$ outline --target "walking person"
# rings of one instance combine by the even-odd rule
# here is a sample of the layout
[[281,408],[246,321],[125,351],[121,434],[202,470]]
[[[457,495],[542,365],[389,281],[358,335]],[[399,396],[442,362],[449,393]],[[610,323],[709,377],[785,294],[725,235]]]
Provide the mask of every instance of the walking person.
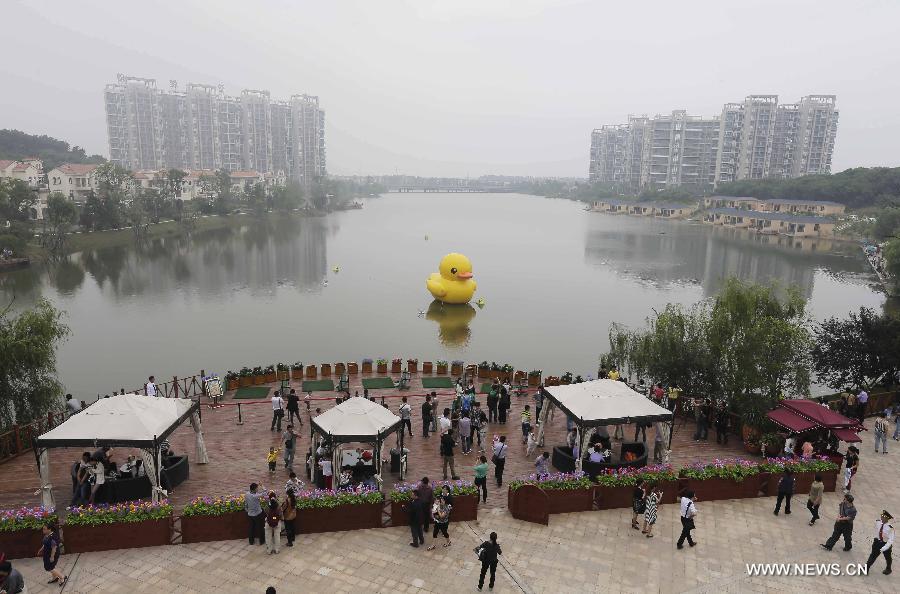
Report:
[[145,385],[145,392],[147,396],[152,397],[158,397],[158,388],[155,382],[155,376],[151,375],[148,379],[148,381]]
[[427,395],[421,407],[422,425],[423,437],[429,437],[429,430],[432,420],[432,411],[431,396]]
[[885,412],[881,412],[874,422],[875,453],[877,454],[879,449],[879,441],[881,444],[883,454],[887,454],[887,443],[888,423],[886,419],[887,416]]
[[417,548],[425,543],[423,526],[427,512],[422,500],[418,489],[412,490],[412,498],[407,507],[410,529],[411,529],[412,541],[408,544],[412,547]]
[[285,546],[293,547],[295,536],[295,522],[297,515],[297,505],[295,491],[292,489],[288,489],[284,500],[281,507],[282,514],[287,542]]
[[545,451],[535,459],[535,473],[538,477],[543,476],[550,474],[550,456],[549,452]]
[[[432,518],[434,522],[433,534],[433,538],[436,542],[439,533],[443,534],[445,541],[443,547],[450,547],[452,543],[450,539],[448,530],[450,521],[451,507],[444,497],[439,495],[436,500],[432,508]],[[434,543],[426,549],[430,551],[437,547]]]
[[258,487],[258,483],[250,483],[249,492],[245,494],[245,510],[248,516],[249,526],[249,544],[253,545],[257,536],[260,540],[259,545],[265,544],[265,537],[263,527],[265,517],[263,513],[261,498],[261,494],[257,492]]
[[640,526],[638,518],[645,513],[646,507],[647,485],[645,481],[638,483],[635,487],[632,494],[632,509],[633,513],[632,518],[631,525],[633,529],[639,530]]
[[333,466],[332,461],[326,458],[322,458],[318,463],[321,469],[325,488],[327,490],[332,490],[333,486]]
[[458,423],[458,432],[460,437],[462,453],[467,456],[471,451],[472,443],[472,433],[471,420],[468,411],[464,411]]
[[289,418],[288,422],[293,423],[295,415],[297,420],[298,425],[302,426],[302,420],[299,413],[299,406],[300,400],[295,389],[291,389],[287,399],[287,407]]
[[[2,560],[0,563],[0,593],[13,594],[27,594],[26,584],[23,576],[18,570],[12,567],[10,561]],[[0,559],[2,559],[2,555],[0,555]]]
[[277,426],[277,431],[281,432],[282,428],[282,420],[284,416],[285,403],[279,392],[280,391],[275,391],[271,399],[273,414],[271,426],[271,431],[275,431]]
[[488,465],[486,456],[482,455],[479,458],[479,463],[474,466],[474,478],[473,482],[476,487],[482,494],[482,502],[486,503],[487,499],[486,477],[488,470]]
[[511,407],[511,399],[509,391],[501,385],[499,394],[500,394],[498,405],[498,422],[504,425],[507,421],[508,412]]
[[42,526],[42,544],[37,554],[43,557],[43,564],[45,571],[49,572],[52,579],[47,582],[49,584],[59,583],[60,587],[64,586],[68,578],[59,571],[56,567],[58,563],[60,555],[60,540],[57,527],[53,524],[47,523]]
[[267,553],[272,554],[278,554],[280,547],[280,537],[283,514],[275,491],[270,491],[268,495],[267,508],[265,512],[265,541]]
[[697,509],[695,504],[696,496],[692,490],[687,490],[681,499],[680,504],[680,518],[682,526],[682,531],[676,545],[679,550],[683,548],[683,544],[686,538],[689,546],[693,547],[697,544],[692,538],[691,531],[695,529],[695,518],[697,514]]
[[795,481],[792,470],[787,468],[779,482],[778,487],[776,505],[774,511],[774,515],[778,516],[783,502],[785,503],[785,515],[791,515],[791,499],[794,491]]
[[889,576],[892,572],[891,568],[892,560],[892,547],[895,536],[895,531],[893,526],[889,523],[892,518],[891,514],[884,509],[875,524],[875,534],[870,555],[867,561],[867,570],[871,569],[879,555],[883,555],[886,562],[886,568],[882,573]]
[[894,418],[895,426],[894,432],[892,438],[895,440],[900,441],[900,404],[895,404],[893,410],[893,414]]
[[813,526],[819,518],[819,508],[821,504],[824,491],[824,484],[820,473],[815,474],[813,483],[811,485],[807,503],[807,508],[812,515],[808,525]]
[[856,416],[861,423],[863,423],[865,419],[865,415],[869,396],[867,392],[862,388],[856,398],[857,403]]
[[523,443],[527,443],[529,433],[531,432],[531,423],[532,419],[530,410],[530,406],[526,404],[521,414],[521,421],[522,439]]
[[484,453],[487,441],[486,440],[486,428],[488,421],[487,415],[485,413],[482,409],[479,402],[476,402],[474,408],[472,420],[473,431],[477,439],[478,447],[480,453]]
[[454,460],[454,448],[456,444],[454,440],[452,430],[449,430],[441,436],[440,449],[440,453],[442,458],[443,470],[443,476],[444,480],[447,480],[447,470],[449,465],[452,480],[458,480],[459,478],[456,474]]
[[858,471],[859,465],[859,449],[852,445],[847,447],[847,453],[845,456],[844,487],[847,492],[852,489],[852,479]]
[[499,395],[492,385],[487,397],[488,417],[489,424],[498,422],[498,415]]
[[652,530],[657,520],[658,512],[658,507],[663,495],[662,487],[659,485],[654,485],[651,489],[645,501],[644,520],[642,532],[648,538],[653,538]]
[[410,437],[413,435],[411,425],[411,407],[406,396],[402,396],[402,403],[399,409],[399,415],[401,419],[402,423],[406,428]]
[[653,455],[654,463],[659,464],[663,464],[663,456],[664,446],[662,426],[663,422],[657,422],[655,429],[654,446]]
[[292,425],[288,425],[282,436],[284,443],[284,466],[288,469],[292,469],[296,450],[296,442],[297,436]]
[[492,462],[495,464],[495,477],[498,487],[502,486],[503,475],[508,449],[506,442],[506,435],[498,437],[500,438],[494,443],[493,448]]
[[838,516],[835,522],[833,533],[826,542],[820,545],[827,550],[831,550],[839,538],[843,537],[844,541],[844,551],[849,551],[852,547],[852,539],[853,523],[857,514],[857,511],[854,505],[854,498],[852,494],[846,493],[842,501],[839,505]]
[[266,455],[266,460],[270,473],[275,473],[277,465],[277,460],[279,451],[272,445]]
[[423,521],[423,526],[425,534],[429,531],[431,515],[430,511],[434,503],[434,493],[428,477],[427,476],[422,478],[417,487],[418,492],[419,490],[419,496],[423,503],[424,512]]
[[728,443],[728,427],[730,419],[725,402],[724,401],[720,401],[717,408],[715,417],[716,443],[727,445]]
[[440,412],[439,404],[436,392],[432,391],[431,395],[432,413],[432,421],[431,432],[438,432],[439,410]]
[[481,562],[481,570],[477,590],[482,591],[486,574],[489,569],[490,575],[488,587],[492,590],[495,584],[495,578],[499,555],[503,553],[497,540],[498,536],[496,532],[491,532],[489,536],[489,540],[483,542],[475,549]]

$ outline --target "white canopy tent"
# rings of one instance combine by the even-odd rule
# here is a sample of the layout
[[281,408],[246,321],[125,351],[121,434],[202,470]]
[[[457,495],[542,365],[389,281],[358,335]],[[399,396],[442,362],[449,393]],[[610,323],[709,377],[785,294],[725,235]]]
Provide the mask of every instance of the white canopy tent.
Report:
[[127,394],[99,400],[80,413],[72,416],[63,423],[33,440],[41,480],[42,504],[47,507],[54,506],[52,487],[49,478],[49,449],[59,447],[91,447],[114,446],[139,448],[152,488],[152,497],[154,502],[158,501],[160,494],[166,494],[160,487],[160,445],[180,424],[189,419],[195,432],[197,462],[203,464],[209,462],[203,438],[199,416],[199,402],[188,399],[172,398],[156,398],[132,394]]
[[[578,429],[579,452],[584,450],[585,428],[606,425],[637,423],[645,424],[654,423],[671,423],[675,420],[673,413],[632,389],[624,382],[607,379],[601,379],[592,381],[544,388],[544,397],[573,419]],[[537,443],[543,443],[543,434],[550,407],[545,405],[541,412],[541,420]],[[671,430],[667,434],[665,458],[671,443]],[[580,455],[576,460],[576,468],[581,469]]]
[[377,483],[381,485],[381,446],[387,436],[402,428],[402,420],[388,409],[365,398],[354,397],[348,399],[325,412],[311,419],[311,429],[314,440],[317,434],[328,441],[332,448],[332,467],[336,475],[340,470],[339,444],[355,442],[370,443],[374,446],[374,460]]

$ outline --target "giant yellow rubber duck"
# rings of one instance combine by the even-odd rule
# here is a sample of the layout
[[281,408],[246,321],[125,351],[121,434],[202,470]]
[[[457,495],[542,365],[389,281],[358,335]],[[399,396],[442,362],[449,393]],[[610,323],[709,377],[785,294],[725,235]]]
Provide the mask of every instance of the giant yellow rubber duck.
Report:
[[438,273],[432,273],[426,281],[426,287],[435,299],[447,304],[464,304],[470,301],[477,287],[476,283],[472,278],[472,266],[470,260],[464,255],[457,253],[450,253],[441,259]]

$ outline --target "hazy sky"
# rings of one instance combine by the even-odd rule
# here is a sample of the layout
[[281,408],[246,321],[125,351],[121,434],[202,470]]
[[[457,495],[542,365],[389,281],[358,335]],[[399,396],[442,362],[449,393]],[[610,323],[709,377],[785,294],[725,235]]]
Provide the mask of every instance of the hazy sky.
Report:
[[587,176],[590,129],[603,124],[624,122],[629,114],[668,112],[679,107],[699,115],[716,115],[725,101],[738,101],[750,93],[776,94],[790,103],[807,94],[837,94],[840,116],[833,171],[860,165],[900,165],[900,1],[756,0],[588,2],[537,0],[358,1],[245,0],[187,1],[3,0],[0,42],[0,125],[54,136],[107,155],[102,89],[120,73],[156,79],[164,89],[169,81],[223,84],[232,95],[245,88],[268,89],[276,99],[303,92],[318,95],[326,112],[328,169],[335,174],[399,173],[462,176],[488,173]]

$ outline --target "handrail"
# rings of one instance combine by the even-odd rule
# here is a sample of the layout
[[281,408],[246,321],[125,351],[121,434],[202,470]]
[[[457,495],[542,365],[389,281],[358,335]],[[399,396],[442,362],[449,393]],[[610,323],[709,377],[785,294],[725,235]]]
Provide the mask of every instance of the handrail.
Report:
[[0,434],[0,464],[32,449],[32,439],[60,424],[67,418],[66,411],[61,412],[49,412],[45,418],[41,418],[24,425],[13,425],[10,430]]

